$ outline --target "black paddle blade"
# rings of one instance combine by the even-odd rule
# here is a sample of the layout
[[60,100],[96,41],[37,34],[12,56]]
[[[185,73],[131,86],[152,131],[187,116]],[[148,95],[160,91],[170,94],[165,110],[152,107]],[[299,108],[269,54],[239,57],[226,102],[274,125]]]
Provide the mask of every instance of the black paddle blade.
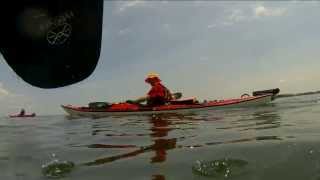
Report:
[[2,23],[0,30],[0,50],[3,56],[11,67],[20,77],[31,85],[43,88],[56,88],[72,84],[81,81],[90,75],[94,70],[98,61],[100,53],[102,30],[103,0],[21,0],[13,4],[2,4],[0,7],[0,19]]

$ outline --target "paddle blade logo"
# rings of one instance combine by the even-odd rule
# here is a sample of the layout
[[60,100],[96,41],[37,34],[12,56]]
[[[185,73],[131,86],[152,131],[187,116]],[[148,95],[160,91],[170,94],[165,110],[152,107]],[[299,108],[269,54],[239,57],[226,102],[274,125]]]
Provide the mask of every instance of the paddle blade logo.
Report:
[[72,26],[66,21],[71,20],[74,18],[74,14],[71,10],[71,12],[68,12],[63,15],[58,17],[50,22],[48,26],[47,24],[49,31],[48,29],[47,35],[46,37],[49,44],[52,45],[59,45],[63,44],[71,37],[72,31]]
[[47,40],[49,44],[54,45],[59,45],[63,44],[68,40],[71,35],[72,31],[72,28],[70,24],[64,23],[66,24],[59,25],[52,28],[51,29],[47,34]]

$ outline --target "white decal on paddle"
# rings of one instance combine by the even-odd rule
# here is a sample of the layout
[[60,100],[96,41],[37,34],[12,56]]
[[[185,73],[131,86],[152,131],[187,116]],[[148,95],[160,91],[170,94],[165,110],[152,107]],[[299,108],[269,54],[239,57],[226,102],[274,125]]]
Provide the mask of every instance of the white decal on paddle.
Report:
[[39,28],[43,29],[47,29],[47,37],[46,35],[47,40],[50,45],[61,45],[65,43],[71,36],[72,32],[72,27],[70,23],[67,22],[74,18],[74,14],[71,10],[70,12],[67,12],[61,15],[51,19],[48,23],[44,24]]
[[59,45],[63,44],[68,40],[72,33],[72,26],[70,24],[66,23],[62,24],[59,24],[61,25],[51,27],[48,33],[47,34],[47,40],[49,44],[54,45]]

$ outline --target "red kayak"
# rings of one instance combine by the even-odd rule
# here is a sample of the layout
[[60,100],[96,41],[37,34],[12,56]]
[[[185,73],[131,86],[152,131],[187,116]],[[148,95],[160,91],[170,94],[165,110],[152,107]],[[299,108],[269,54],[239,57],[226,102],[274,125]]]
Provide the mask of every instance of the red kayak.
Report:
[[93,108],[86,106],[85,107],[81,106],[66,105],[62,105],[62,107],[68,114],[72,116],[93,117],[103,117],[113,115],[151,114],[168,113],[182,113],[186,112],[207,111],[223,108],[233,108],[253,106],[254,107],[260,105],[265,104],[273,100],[275,95],[273,94],[264,94],[266,95],[252,96],[247,95],[240,98],[232,99],[217,100],[199,103],[199,102],[183,104],[175,103],[154,107],[149,107],[141,106],[134,104],[124,103],[120,103],[112,104],[106,107],[100,108]]
[[34,117],[37,115],[34,113],[30,114],[27,114],[23,115],[17,114],[19,115],[9,115],[10,118],[23,118],[30,117]]

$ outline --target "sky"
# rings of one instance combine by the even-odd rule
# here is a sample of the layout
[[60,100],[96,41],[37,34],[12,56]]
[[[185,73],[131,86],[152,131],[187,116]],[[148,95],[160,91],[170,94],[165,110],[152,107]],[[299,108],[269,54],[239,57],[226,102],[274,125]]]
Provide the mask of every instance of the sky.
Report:
[[149,89],[148,85],[143,82],[148,72],[157,72],[166,86],[173,92],[178,91],[183,92],[185,97],[194,96],[200,99],[216,99],[238,97],[244,93],[250,93],[255,90],[275,88],[280,88],[282,93],[291,93],[320,90],[320,70],[320,39],[319,35],[320,29],[320,1],[284,1],[280,2],[272,1],[261,2],[253,1],[163,1],[105,1],[104,10],[102,50],[99,62],[93,74],[85,80],[70,86],[51,90],[34,87],[26,83],[14,73],[0,55],[0,116],[16,112],[25,107],[27,112],[35,112],[42,115],[55,114],[64,114],[59,104],[85,105],[89,102],[96,101],[118,102],[144,95]]

